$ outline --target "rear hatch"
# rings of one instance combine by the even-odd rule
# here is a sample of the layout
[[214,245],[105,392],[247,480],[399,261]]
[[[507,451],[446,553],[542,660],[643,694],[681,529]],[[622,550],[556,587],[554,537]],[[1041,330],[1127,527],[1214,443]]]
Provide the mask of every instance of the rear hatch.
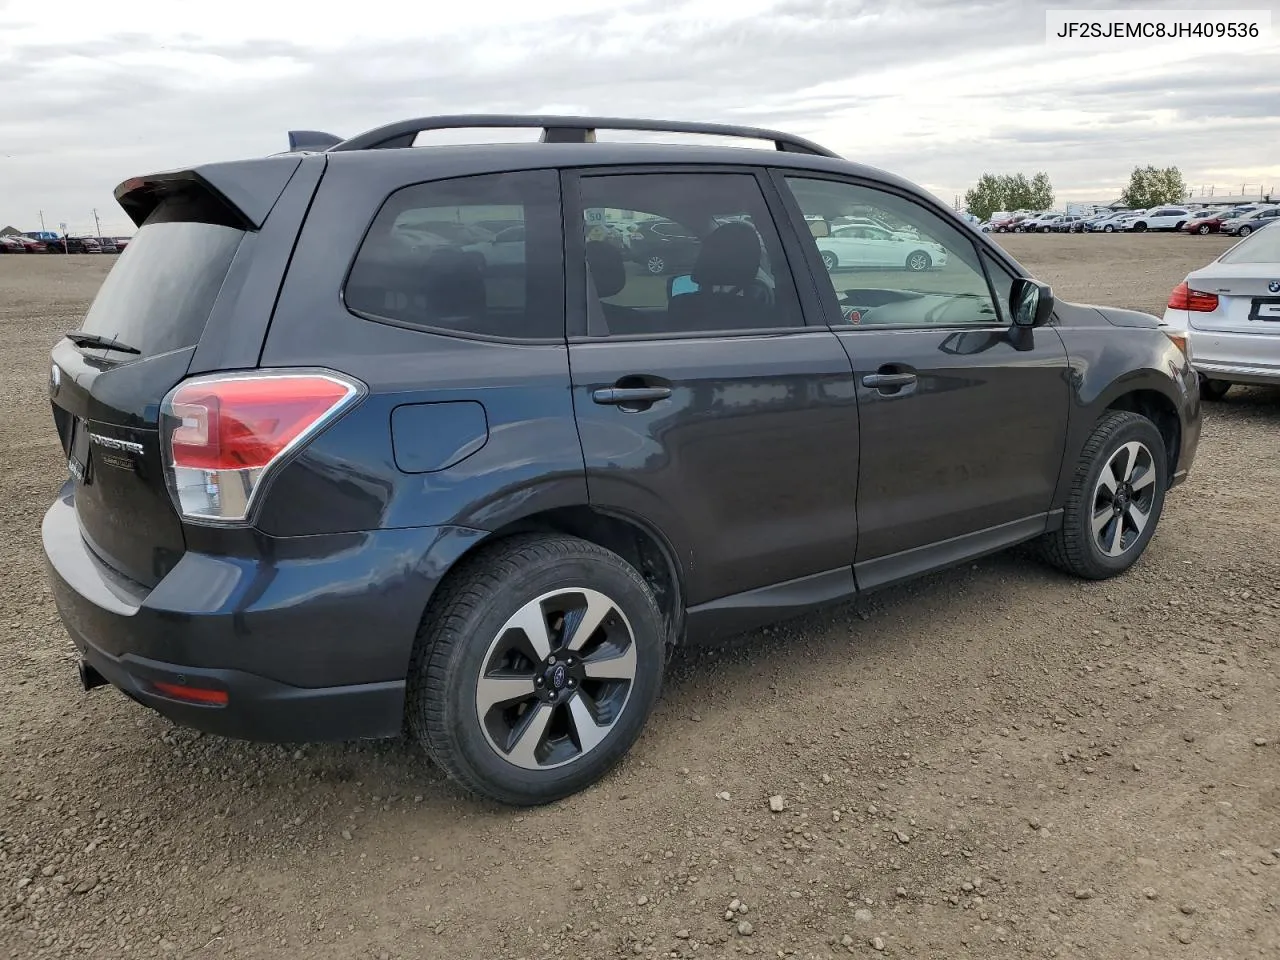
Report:
[[[68,462],[79,525],[86,543],[105,564],[147,587],[153,586],[171,570],[185,550],[184,531],[168,490],[158,430],[160,401],[187,373],[196,350],[240,249],[265,216],[247,214],[203,177],[190,171],[127,182],[116,192],[121,204],[141,226],[112,268],[79,329],[56,343],[51,356],[50,390],[55,424]],[[269,199],[278,197],[293,171],[285,162]]]

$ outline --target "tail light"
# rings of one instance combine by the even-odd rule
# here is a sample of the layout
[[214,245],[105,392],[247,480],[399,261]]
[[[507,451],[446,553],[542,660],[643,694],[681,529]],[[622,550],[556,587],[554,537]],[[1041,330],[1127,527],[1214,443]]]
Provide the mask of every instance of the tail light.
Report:
[[1218,309],[1219,299],[1217,295],[1194,290],[1184,281],[1173,289],[1167,304],[1168,308],[1184,310],[1195,312],[1212,312]]
[[168,487],[181,515],[191,519],[230,522],[246,520],[256,495],[273,469],[354,404],[364,391],[358,382],[331,371],[289,371],[214,375],[190,379],[176,386],[163,401],[160,421]]

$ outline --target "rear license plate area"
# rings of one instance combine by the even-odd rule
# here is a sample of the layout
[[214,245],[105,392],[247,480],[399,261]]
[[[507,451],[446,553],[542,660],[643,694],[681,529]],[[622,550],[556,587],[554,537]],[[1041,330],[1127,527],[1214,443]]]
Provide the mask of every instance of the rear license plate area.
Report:
[[83,485],[92,483],[91,468],[90,437],[87,423],[78,418],[72,420],[68,459],[68,469],[72,476]]
[[1249,318],[1252,321],[1275,322],[1280,324],[1280,298],[1254,298]]

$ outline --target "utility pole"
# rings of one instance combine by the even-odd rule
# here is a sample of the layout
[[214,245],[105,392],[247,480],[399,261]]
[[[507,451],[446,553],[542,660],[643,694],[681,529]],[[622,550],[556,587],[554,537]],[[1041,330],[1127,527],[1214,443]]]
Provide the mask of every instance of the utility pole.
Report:
[[95,223],[95,236],[100,238],[101,232],[99,218],[95,207],[92,212]]
[[39,216],[41,227],[41,231],[45,233],[46,228],[42,210],[39,211]]

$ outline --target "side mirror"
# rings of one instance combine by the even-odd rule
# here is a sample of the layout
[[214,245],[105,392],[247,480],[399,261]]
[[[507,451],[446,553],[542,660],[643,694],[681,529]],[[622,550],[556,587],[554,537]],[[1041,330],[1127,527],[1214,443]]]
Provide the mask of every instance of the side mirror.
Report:
[[807,223],[812,236],[816,238],[827,238],[830,234],[830,227],[828,222],[824,219],[808,220]]
[[668,299],[678,296],[697,292],[699,289],[699,284],[695,282],[690,274],[674,275],[668,279],[667,287]]
[[1012,285],[1010,295],[1010,302],[1013,314],[1012,320],[1015,326],[1028,328],[1040,326],[1047,322],[1052,313],[1054,300],[1050,285],[1024,278],[1017,278]]

